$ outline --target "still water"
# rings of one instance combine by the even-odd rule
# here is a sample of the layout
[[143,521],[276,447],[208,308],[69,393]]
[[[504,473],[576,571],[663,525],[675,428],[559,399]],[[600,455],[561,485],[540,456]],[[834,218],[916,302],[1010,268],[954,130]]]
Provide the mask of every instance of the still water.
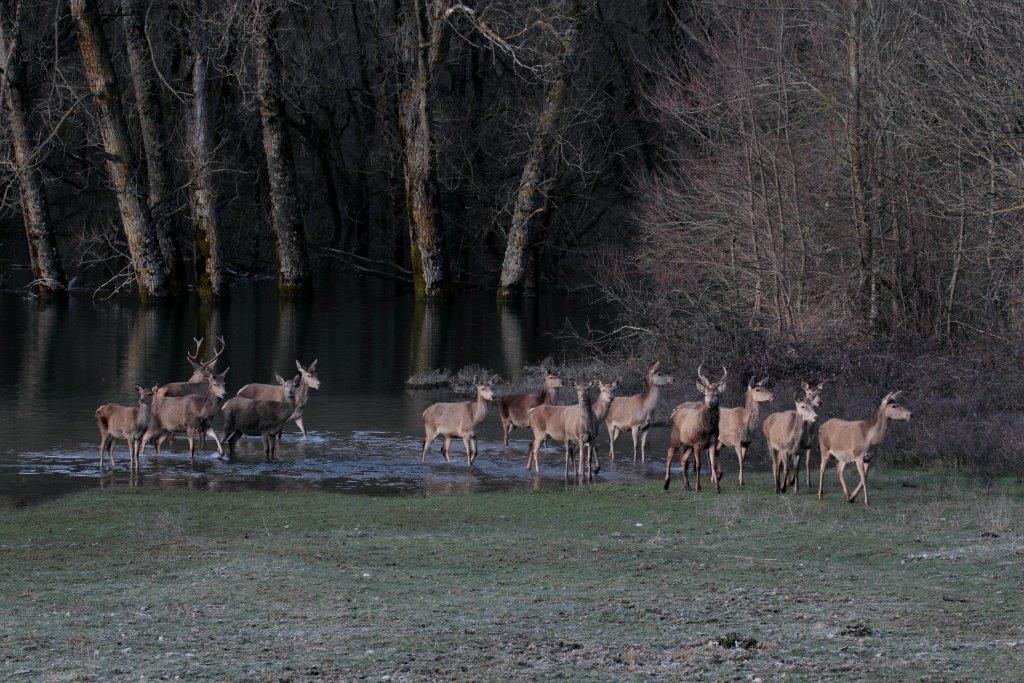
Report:
[[[191,371],[185,356],[193,337],[225,337],[228,345],[218,367],[229,367],[228,396],[248,382],[273,382],[274,372],[292,376],[296,357],[306,363],[318,358],[322,389],[312,395],[303,417],[310,434],[304,440],[292,423],[286,430],[278,463],[264,463],[259,439],[242,440],[236,461],[220,461],[211,447],[191,467],[183,438],[157,459],[148,449],[139,484],[216,490],[246,487],[269,489],[311,488],[358,493],[445,493],[564,485],[559,451],[549,446],[539,477],[524,470],[527,432],[519,429],[508,449],[502,446],[495,405],[481,430],[478,462],[470,469],[463,460],[461,442],[453,443],[451,464],[442,463],[439,440],[425,465],[419,462],[422,409],[436,400],[453,400],[448,390],[417,391],[406,388],[408,376],[425,370],[478,364],[514,379],[524,366],[547,357],[571,357],[575,349],[564,332],[609,325],[598,308],[579,298],[552,295],[520,306],[497,306],[492,293],[468,293],[445,305],[421,305],[384,283],[338,280],[321,283],[310,301],[279,302],[273,282],[243,282],[234,287],[228,304],[212,309],[189,303],[143,308],[131,297],[99,301],[83,293],[66,304],[43,307],[9,293],[0,296],[0,502],[21,504],[89,487],[128,484],[126,446],[115,447],[116,474],[101,475],[97,466],[96,407],[107,402],[135,405],[134,383],[149,385],[187,379]],[[634,466],[630,459],[601,470],[601,480],[644,477],[646,468]]]

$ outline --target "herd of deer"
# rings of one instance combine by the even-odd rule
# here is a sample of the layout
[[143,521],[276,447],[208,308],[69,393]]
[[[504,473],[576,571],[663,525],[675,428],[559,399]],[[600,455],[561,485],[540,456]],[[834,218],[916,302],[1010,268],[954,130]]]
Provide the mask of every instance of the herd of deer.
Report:
[[[115,440],[128,442],[132,473],[139,470],[139,456],[152,440],[158,455],[165,440],[183,432],[187,438],[191,459],[195,460],[196,438],[213,437],[219,456],[224,457],[223,441],[229,445],[229,458],[234,458],[237,440],[243,435],[262,436],[267,461],[274,461],[280,436],[288,421],[295,421],[302,433],[307,434],[301,417],[311,391],[321,386],[316,370],[317,360],[305,367],[296,359],[298,374],[288,381],[276,375],[278,384],[246,384],[235,397],[219,405],[226,394],[225,379],[230,368],[218,373],[215,366],[226,346],[220,337],[220,348],[215,348],[212,358],[201,362],[199,355],[203,340],[195,339],[196,351],[186,354],[194,372],[187,381],[147,387],[135,384],[140,399],[137,406],[106,404],[96,409],[95,418],[100,432],[99,465],[103,471],[103,456],[106,451],[112,471],[114,467],[113,450]],[[219,412],[224,422],[223,435],[219,438],[210,423]]]
[[[226,347],[222,337],[211,358],[200,361],[201,338],[187,357],[194,371],[189,380],[146,388],[136,384],[140,402],[135,406],[104,404],[94,413],[100,433],[99,467],[104,470],[104,452],[114,469],[113,449],[115,440],[127,441],[133,473],[139,470],[139,456],[152,440],[158,455],[165,440],[183,432],[194,462],[197,438],[213,437],[219,456],[225,457],[223,442],[229,444],[228,458],[234,458],[237,440],[243,435],[261,436],[267,461],[276,460],[277,444],[287,423],[293,420],[305,436],[302,415],[311,391],[321,387],[315,361],[306,367],[296,360],[298,374],[288,380],[276,375],[277,384],[248,384],[222,405],[229,368],[217,373],[216,364]],[[591,478],[602,468],[595,448],[599,423],[604,422],[609,436],[609,459],[615,460],[615,441],[624,430],[632,433],[634,460],[645,461],[648,433],[661,388],[673,383],[673,377],[661,372],[656,362],[644,374],[644,392],[629,396],[614,396],[620,381],[573,382],[578,402],[571,405],[552,405],[563,380],[542,367],[543,384],[538,392],[506,395],[498,399],[504,445],[515,428],[529,427],[533,434],[527,457],[527,469],[539,470],[539,450],[548,438],[564,444],[565,476]],[[843,493],[851,503],[863,489],[864,504],[868,504],[867,482],[873,449],[883,440],[889,420],[910,420],[911,413],[896,402],[899,392],[886,394],[872,419],[852,421],[832,418],[816,428],[823,384],[802,383],[803,394],[795,398],[794,409],[768,415],[761,424],[770,456],[776,493],[799,488],[799,463],[804,460],[810,488],[810,454],[816,439],[821,453],[818,494],[822,496],[824,473],[833,456]],[[738,456],[740,486],[744,485],[744,462],[759,418],[760,404],[775,399],[766,379],[748,381],[744,406],[721,409],[719,401],[726,388],[727,370],[717,382],[708,379],[700,366],[697,371],[697,388],[704,400],[679,404],[670,416],[670,441],[666,458],[664,488],[669,489],[673,461],[677,454],[687,490],[690,486],[689,464],[692,457],[697,491],[701,491],[701,463],[703,451],[708,451],[709,472],[717,492],[721,491],[720,451],[731,446]],[[452,438],[462,438],[470,466],[478,455],[476,428],[484,421],[489,403],[495,399],[494,377],[476,386],[476,401],[433,404],[423,412],[424,437],[421,462],[438,436],[443,437],[442,454],[447,462]],[[861,479],[851,495],[848,490],[843,470],[853,462]],[[220,437],[213,429],[212,421],[219,413],[225,426]],[[590,390],[598,388],[596,401]]]
[[[659,399],[660,388],[673,383],[673,377],[660,372],[656,362],[644,374],[644,391],[637,395],[614,397],[619,381],[574,382],[577,404],[561,406],[552,404],[562,379],[542,367],[543,384],[538,392],[507,395],[498,400],[505,446],[514,428],[529,427],[533,433],[526,464],[528,469],[539,470],[539,448],[549,438],[564,443],[565,477],[572,466],[574,477],[591,478],[601,467],[595,448],[599,423],[604,422],[609,436],[609,459],[615,460],[614,444],[622,431],[632,432],[634,460],[646,461],[646,443],[652,415]],[[897,403],[898,391],[886,394],[872,418],[852,421],[833,418],[816,427],[824,381],[815,385],[802,382],[803,395],[795,397],[794,409],[768,415],[761,424],[770,455],[775,492],[783,493],[790,487],[798,491],[800,460],[806,462],[807,484],[810,488],[810,455],[816,439],[821,453],[818,494],[822,498],[824,474],[831,457],[836,459],[836,471],[845,497],[852,503],[863,489],[864,505],[868,505],[867,484],[873,449],[883,440],[889,420],[910,420],[911,412]],[[704,400],[679,404],[670,416],[670,441],[666,458],[664,488],[669,489],[673,459],[678,454],[686,488],[690,489],[689,462],[693,458],[697,492],[701,490],[701,460],[704,450],[709,454],[709,471],[717,492],[721,492],[721,468],[718,455],[724,447],[733,447],[738,457],[740,486],[744,485],[744,461],[758,421],[760,404],[774,400],[773,392],[766,386],[767,379],[748,381],[744,406],[721,409],[719,401],[726,388],[727,370],[718,381],[710,381],[699,366],[696,385]],[[438,436],[443,436],[442,454],[447,461],[452,438],[462,438],[470,466],[477,457],[476,429],[486,417],[488,402],[494,400],[494,378],[478,385],[476,401],[433,404],[422,413],[425,433],[421,460],[425,460],[430,446]],[[851,495],[844,477],[845,467],[853,463],[861,479]],[[593,387],[600,389],[596,401],[590,393]]]

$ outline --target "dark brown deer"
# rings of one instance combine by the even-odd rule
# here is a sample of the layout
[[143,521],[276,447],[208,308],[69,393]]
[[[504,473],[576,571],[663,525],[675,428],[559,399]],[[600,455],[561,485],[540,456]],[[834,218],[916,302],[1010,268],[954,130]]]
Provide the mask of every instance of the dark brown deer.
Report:
[[506,447],[512,432],[516,427],[529,427],[529,412],[532,408],[542,405],[548,405],[553,403],[558,390],[562,385],[561,379],[555,374],[550,372],[542,366],[540,370],[545,380],[539,392],[507,395],[499,399],[499,416],[501,421],[503,434],[503,442]]
[[[308,436],[303,421],[303,412],[308,400],[310,391],[320,389],[321,383],[317,374],[318,359],[312,362],[309,366],[305,367],[296,359],[295,363],[299,373],[294,379],[297,383],[294,400],[295,408],[289,420],[295,422],[304,437]],[[278,376],[279,381],[278,385],[254,383],[245,385],[238,391],[237,396],[245,398],[283,402],[285,393],[284,386],[285,381]]]
[[690,490],[689,476],[687,467],[690,456],[694,456],[696,475],[696,490],[701,492],[701,454],[705,449],[709,451],[709,466],[712,479],[719,494],[721,474],[717,457],[720,412],[719,407],[720,396],[726,389],[727,370],[723,367],[723,374],[719,382],[712,382],[703,374],[701,365],[698,369],[697,389],[703,393],[704,398],[702,402],[691,402],[682,404],[675,409],[670,418],[670,445],[667,451],[664,484],[664,489],[668,491],[670,484],[671,463],[676,452],[680,451],[680,464],[685,482],[685,489]]
[[640,394],[614,398],[604,421],[609,434],[609,457],[613,462],[615,457],[614,444],[622,430],[631,430],[633,442],[633,457],[636,462],[639,442],[639,450],[641,461],[645,461],[645,449],[650,423],[650,418],[657,404],[660,394],[660,387],[673,384],[673,376],[658,372],[660,362],[655,362],[648,369],[644,376],[645,390]]
[[744,484],[744,465],[746,452],[751,442],[753,431],[758,419],[760,408],[760,403],[773,401],[774,396],[771,390],[766,387],[767,377],[756,383],[751,376],[747,387],[744,406],[719,409],[719,453],[727,446],[733,447],[737,455],[739,470],[738,480],[741,488]]
[[152,406],[157,386],[147,389],[136,383],[135,388],[139,395],[139,404],[135,406],[125,406],[117,404],[106,404],[99,407],[95,413],[96,422],[100,432],[99,463],[100,472],[104,471],[103,458],[105,450],[108,456],[111,472],[115,467],[113,452],[114,442],[118,440],[125,441],[128,446],[132,472],[138,469],[138,450],[139,443],[149,426],[152,413]]
[[226,347],[223,337],[218,337],[220,348],[214,350],[213,356],[205,361],[200,361],[199,354],[203,339],[194,339],[196,346],[195,353],[187,352],[187,358],[194,370],[188,381],[182,382],[174,382],[166,384],[160,387],[156,395],[157,399],[168,397],[182,397],[190,395],[203,395],[207,393],[207,384],[215,372],[216,364]]
[[[795,484],[795,480],[799,475],[799,458],[803,458],[805,464],[807,489],[811,488],[811,451],[818,446],[818,429],[820,424],[817,420],[807,426],[803,433],[796,460],[796,464],[791,474],[792,478],[791,485]],[[804,399],[816,412],[821,404],[821,392],[828,379],[824,379],[816,385],[801,381],[801,388],[804,393]]]
[[264,446],[266,462],[276,461],[277,441],[276,436],[290,420],[295,408],[295,397],[299,382],[297,378],[286,381],[277,376],[283,390],[283,401],[275,401],[240,397],[236,396],[225,403],[221,411],[224,420],[225,428],[223,439],[228,445],[228,459],[234,459],[237,440],[244,435],[261,436]]
[[210,425],[211,419],[219,412],[219,403],[226,393],[224,382],[230,368],[217,375],[212,375],[206,386],[206,394],[158,398],[153,401],[153,413],[149,427],[142,439],[140,451],[144,450],[149,441],[155,439],[155,449],[159,456],[163,441],[175,433],[184,433],[188,441],[191,460],[195,461],[195,437],[205,433],[215,439],[218,453],[223,455],[222,443]]
[[439,434],[444,440],[442,453],[446,461],[450,461],[448,453],[452,437],[462,437],[465,446],[468,465],[473,465],[477,456],[477,447],[476,428],[486,417],[488,402],[494,399],[493,385],[496,378],[492,378],[485,383],[477,383],[477,400],[451,403],[436,403],[428,407],[422,414],[425,434],[421,458],[421,462],[425,461],[430,446]]
[[[844,494],[850,503],[854,502],[858,493],[863,489],[864,495],[864,505],[868,507],[867,479],[874,448],[878,446],[886,434],[888,421],[893,420],[910,421],[912,412],[895,402],[901,392],[895,391],[884,396],[873,418],[865,420],[850,421],[833,418],[825,422],[819,430],[819,444],[821,455],[818,496],[822,499],[824,473],[830,458],[836,457],[836,471]],[[854,462],[860,476],[860,482],[850,495],[844,477],[845,466]]]
[[[808,433],[817,420],[817,416],[810,399],[797,397],[795,401],[795,409],[772,414],[765,419],[762,428],[767,444],[772,465],[773,478],[776,493],[785,493],[789,485],[793,485],[795,491],[799,491],[799,468],[803,445],[806,441]],[[795,476],[790,477],[791,465]]]

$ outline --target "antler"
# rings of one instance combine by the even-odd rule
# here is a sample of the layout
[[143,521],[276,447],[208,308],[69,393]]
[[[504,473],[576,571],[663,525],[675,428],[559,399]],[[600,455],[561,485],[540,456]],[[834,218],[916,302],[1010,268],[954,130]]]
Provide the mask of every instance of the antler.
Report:
[[211,358],[203,363],[203,366],[212,371],[215,364],[224,351],[226,346],[223,336],[218,336],[216,342],[220,343],[220,349],[217,349],[215,344],[214,354]]
[[728,372],[725,366],[723,364],[722,368],[723,370],[723,374],[721,378],[718,383],[720,385],[725,383],[728,375]]
[[188,359],[194,363],[197,363],[199,359],[199,354],[202,344],[206,337],[197,339],[193,338],[196,348],[194,353],[186,352]]
[[704,385],[710,385],[710,382],[704,374],[702,368],[702,364],[700,364],[697,371],[698,377]]

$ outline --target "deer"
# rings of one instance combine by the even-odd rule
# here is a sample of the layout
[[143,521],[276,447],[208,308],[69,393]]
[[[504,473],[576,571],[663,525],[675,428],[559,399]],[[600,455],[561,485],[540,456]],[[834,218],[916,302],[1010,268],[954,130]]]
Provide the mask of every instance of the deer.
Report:
[[[884,396],[873,418],[863,420],[851,421],[833,418],[821,425],[818,436],[821,455],[818,496],[820,501],[823,496],[823,482],[825,470],[831,457],[836,457],[836,470],[843,493],[849,503],[853,503],[862,488],[865,508],[869,505],[867,480],[874,449],[880,444],[886,433],[889,420],[909,421],[912,415],[910,411],[896,402],[902,391],[893,391]],[[849,494],[844,476],[845,467],[852,462],[856,465],[860,480],[853,493]]]
[[[299,373],[295,378],[297,385],[294,398],[295,409],[289,420],[295,422],[303,437],[308,436],[302,418],[304,409],[308,401],[310,390],[318,390],[321,386],[316,369],[319,360],[317,359],[305,367],[296,359],[295,364]],[[285,381],[278,375],[278,384],[267,384],[253,383],[243,386],[237,393],[238,397],[280,402],[284,402],[284,387]],[[281,438],[279,433],[276,438]]]
[[[769,415],[761,426],[767,442],[772,468],[773,478],[776,493],[785,493],[791,482],[795,491],[799,491],[799,466],[803,445],[817,418],[812,401],[806,396],[794,398],[795,409]],[[790,463],[794,469],[794,478],[790,481]]]
[[181,397],[191,395],[204,395],[207,391],[207,384],[214,373],[216,363],[224,351],[226,347],[223,337],[218,337],[220,349],[214,349],[214,355],[206,361],[201,361],[199,355],[204,338],[193,339],[196,346],[195,352],[186,352],[187,359],[193,368],[193,372],[188,381],[182,382],[174,382],[163,385],[159,388],[156,398],[161,399],[167,397]]
[[[288,380],[275,376],[282,388],[282,401],[250,398],[236,396],[227,401],[221,410],[225,425],[223,439],[228,445],[228,460],[234,460],[237,442],[242,435],[262,436],[267,463],[277,461],[277,436],[291,418],[296,408],[295,398],[300,381],[298,377]],[[221,450],[222,458],[225,453]]]
[[477,383],[476,401],[434,403],[422,412],[422,416],[425,434],[420,462],[425,462],[427,453],[432,443],[440,434],[443,438],[442,454],[446,462],[451,462],[448,454],[452,437],[462,437],[466,450],[467,464],[472,467],[477,456],[477,445],[476,428],[486,417],[489,402],[494,399],[493,385],[497,377],[493,377],[483,383]]
[[99,407],[95,413],[96,422],[100,432],[99,461],[100,472],[104,471],[103,457],[106,450],[112,472],[115,467],[113,449],[115,440],[127,441],[132,471],[136,471],[138,463],[138,447],[140,440],[148,428],[151,420],[154,396],[157,386],[148,389],[138,384],[134,384],[139,396],[138,406],[127,406],[116,404],[106,404]]
[[508,446],[509,439],[513,430],[519,427],[529,427],[529,410],[537,406],[553,404],[558,388],[562,387],[562,380],[555,374],[550,372],[543,366],[539,369],[544,378],[543,384],[539,392],[506,395],[499,400],[499,415],[502,426],[504,446]]
[[[589,421],[585,442],[586,450],[586,478],[593,480],[593,475],[598,473],[601,468],[596,447],[596,442],[599,426],[606,417],[610,406],[614,398],[614,394],[621,380],[616,379],[608,384],[596,378],[593,382],[599,389],[598,399],[592,405],[591,419]],[[583,454],[581,449],[579,466],[576,476],[583,476],[584,469]]]
[[[818,422],[816,421],[806,427],[803,433],[801,443],[797,451],[797,459],[792,474],[794,483],[799,474],[799,457],[803,457],[805,464],[807,489],[811,488],[811,451],[817,444]],[[821,392],[828,379],[824,379],[816,385],[801,381],[801,388],[804,393],[804,398],[812,408],[817,409],[821,404]]]
[[[584,454],[584,448],[592,442],[591,429],[596,429],[596,423],[593,403],[588,390],[596,383],[592,381],[582,383],[572,382],[578,398],[577,404],[564,406],[542,405],[532,408],[529,412],[530,426],[533,432],[533,438],[528,452],[527,469],[539,470],[539,450],[545,439],[549,437],[564,444],[565,477],[568,478],[569,464],[571,453],[571,444],[574,440],[579,445],[581,461]],[[574,460],[574,472],[576,472],[576,465]]]
[[774,400],[774,393],[765,386],[768,380],[767,376],[755,384],[752,376],[748,382],[745,397],[745,403],[743,407],[721,408],[719,412],[719,431],[718,450],[720,454],[723,448],[729,446],[733,447],[737,455],[739,470],[738,478],[739,486],[744,486],[744,467],[745,457],[751,441],[751,437],[760,412],[760,404]]
[[661,387],[673,384],[673,376],[658,372],[660,362],[656,362],[649,367],[644,376],[645,390],[640,394],[614,398],[604,421],[609,435],[609,447],[608,456],[611,461],[615,459],[614,445],[621,431],[628,429],[632,431],[633,447],[633,460],[637,460],[638,442],[641,461],[645,463],[645,453],[651,416],[659,400]]
[[703,401],[683,403],[676,407],[670,418],[670,444],[667,452],[664,483],[664,490],[668,491],[670,484],[671,464],[676,452],[680,451],[680,464],[685,481],[685,489],[690,490],[689,476],[687,466],[691,453],[694,458],[696,474],[696,491],[701,492],[701,454],[706,448],[709,452],[709,463],[710,471],[717,493],[721,493],[720,482],[721,476],[717,456],[719,433],[720,412],[719,405],[720,395],[726,390],[727,370],[723,367],[722,379],[712,383],[703,373],[701,364],[698,369],[697,389],[703,393]]
[[219,409],[219,402],[226,394],[225,379],[230,367],[219,374],[211,375],[206,385],[206,392],[202,395],[190,395],[179,397],[159,397],[158,393],[153,402],[153,415],[148,428],[142,439],[140,452],[144,451],[149,441],[155,439],[155,449],[159,456],[163,440],[177,432],[184,432],[188,441],[191,460],[195,462],[195,437],[201,434],[207,434],[214,438],[217,448],[218,454],[223,455],[222,443],[210,425],[210,421]]

